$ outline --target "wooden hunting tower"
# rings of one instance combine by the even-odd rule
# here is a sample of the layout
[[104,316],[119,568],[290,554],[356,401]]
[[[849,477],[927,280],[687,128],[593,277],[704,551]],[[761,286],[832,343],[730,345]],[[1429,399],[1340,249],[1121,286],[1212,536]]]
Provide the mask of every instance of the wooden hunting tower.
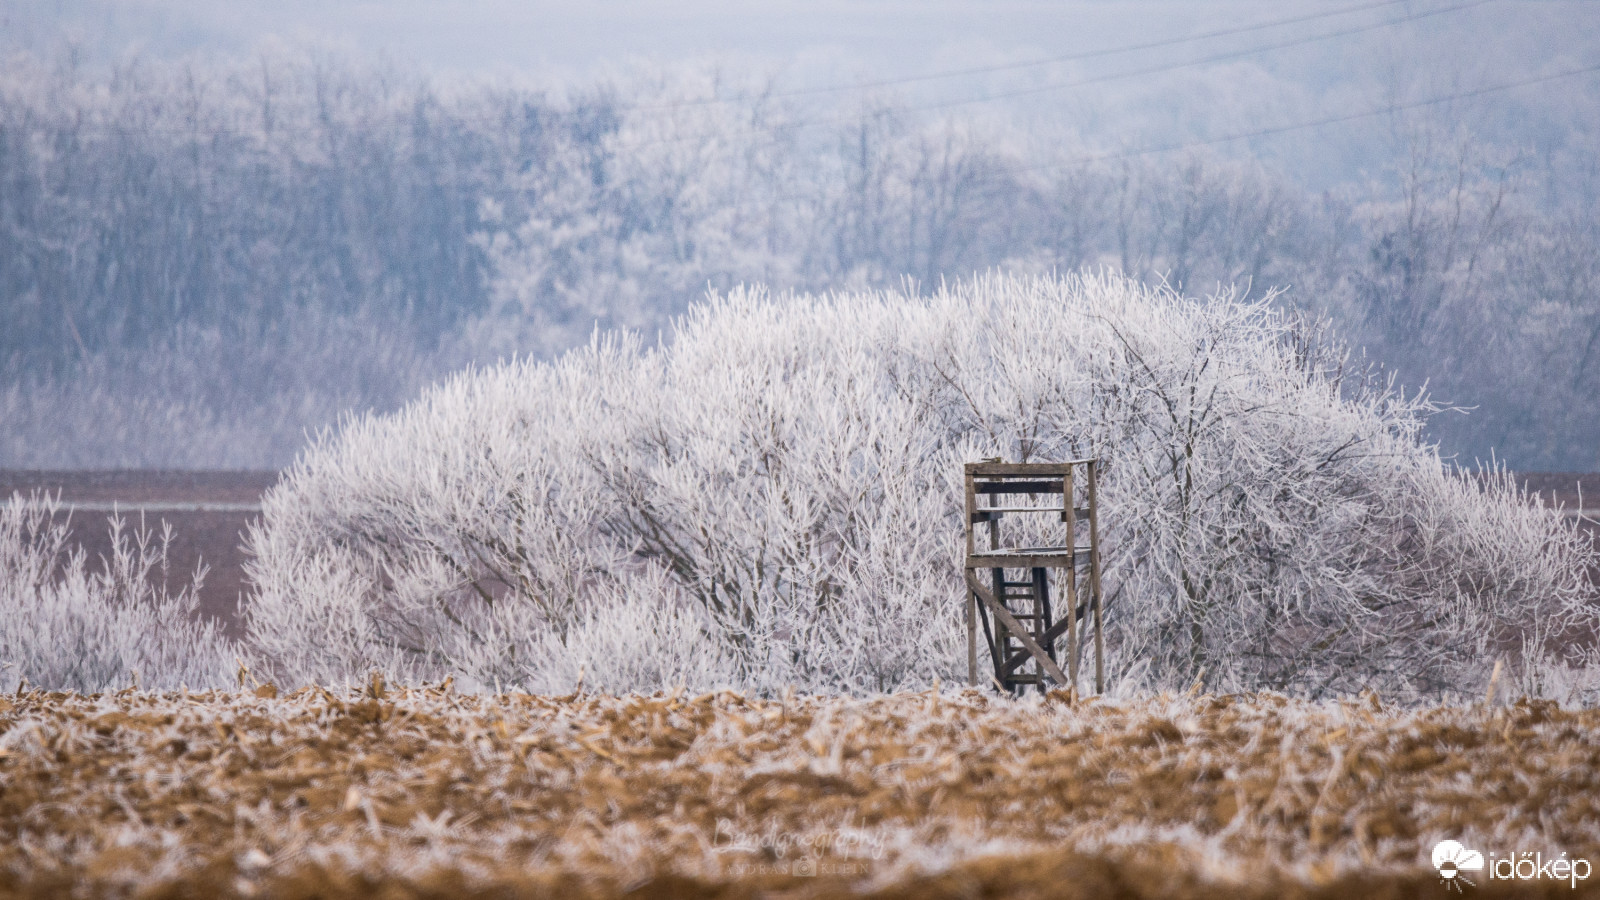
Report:
[[[1018,692],[1031,683],[1044,690],[1047,680],[1059,687],[1077,687],[1080,659],[1090,623],[1093,627],[1096,694],[1104,690],[1101,584],[1096,502],[1098,459],[1081,459],[1055,463],[970,463],[965,466],[967,624],[969,681],[978,684],[977,637],[980,625],[993,662],[993,679],[1005,689]],[[1002,539],[1001,520],[1008,515],[1052,515],[1058,517],[1064,534],[1060,544],[1026,547],[1008,546]],[[1067,668],[1063,673],[1057,646],[1064,637]],[[979,540],[978,524],[987,523],[987,541]]]

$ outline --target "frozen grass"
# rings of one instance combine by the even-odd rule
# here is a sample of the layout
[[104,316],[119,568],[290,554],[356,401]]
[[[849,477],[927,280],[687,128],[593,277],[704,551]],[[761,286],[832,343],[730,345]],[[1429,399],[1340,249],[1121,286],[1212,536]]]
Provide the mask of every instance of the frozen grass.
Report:
[[1450,837],[1482,852],[1534,851],[1600,860],[1600,711],[1564,711],[1547,702],[1395,708],[1372,696],[1314,703],[1268,694],[1238,697],[1186,694],[1070,704],[1060,696],[1019,702],[937,690],[860,699],[791,695],[761,700],[731,692],[609,696],[460,695],[444,687],[395,690],[375,681],[362,690],[236,693],[25,694],[0,698],[0,895],[21,898],[65,895],[205,897],[684,896],[870,896],[879,897],[1439,897],[1445,889],[1428,865],[1429,848]]

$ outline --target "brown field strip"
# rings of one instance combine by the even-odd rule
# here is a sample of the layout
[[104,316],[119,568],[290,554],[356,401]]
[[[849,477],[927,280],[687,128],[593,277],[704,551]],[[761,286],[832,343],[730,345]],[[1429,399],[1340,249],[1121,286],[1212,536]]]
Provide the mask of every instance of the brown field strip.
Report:
[[[758,897],[1390,897],[1448,897],[1427,856],[1436,841],[1453,837],[1485,854],[1523,851],[1600,861],[1600,710],[1564,711],[1551,704],[1393,709],[1371,696],[1320,705],[1274,697],[1189,696],[1078,703],[997,700],[974,692],[904,694],[864,700],[823,697],[752,699],[726,692],[701,696],[481,696],[373,685],[364,690],[153,695],[131,691],[95,696],[36,693],[0,698],[0,897]],[[1483,896],[1593,896],[1600,881],[1496,881],[1479,872],[1472,892]]]

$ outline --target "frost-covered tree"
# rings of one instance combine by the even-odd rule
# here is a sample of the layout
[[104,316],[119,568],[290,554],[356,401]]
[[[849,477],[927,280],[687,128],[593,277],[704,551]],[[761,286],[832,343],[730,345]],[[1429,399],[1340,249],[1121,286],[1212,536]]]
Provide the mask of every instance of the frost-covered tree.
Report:
[[130,533],[120,517],[110,521],[112,554],[92,565],[81,547],[73,545],[67,520],[53,497],[14,495],[0,510],[0,678],[50,690],[99,691],[137,684],[147,688],[176,689],[181,685],[204,688],[227,685],[235,651],[216,622],[196,615],[201,572],[173,593],[169,590],[166,552],[170,529],[157,536],[142,527]]
[[1597,619],[1596,597],[1585,573],[1596,556],[1570,523],[1529,503],[1506,482],[1452,474],[1419,435],[1428,404],[1368,380],[1350,378],[1302,321],[1226,294],[1199,300],[1110,275],[1023,279],[996,275],[960,283],[929,297],[867,293],[773,299],[760,290],[739,290],[693,309],[661,347],[608,335],[551,363],[523,361],[459,375],[394,415],[358,417],[308,450],[265,500],[263,524],[249,535],[259,593],[247,611],[249,643],[265,664],[290,681],[356,678],[374,665],[404,677],[467,676],[480,682],[566,690],[583,670],[591,685],[642,690],[676,683],[871,692],[963,676],[960,464],[989,456],[1023,461],[1094,455],[1106,460],[1102,520],[1112,669],[1156,686],[1270,687],[1315,694],[1369,687],[1412,695],[1475,687],[1498,654],[1530,677]]
[[519,351],[549,356],[584,342],[596,326],[656,332],[712,285],[724,289],[747,279],[793,283],[804,240],[795,233],[802,217],[794,208],[804,197],[785,199],[802,161],[785,137],[785,112],[757,98],[729,97],[709,72],[668,78],[657,72],[637,77],[605,94],[630,98],[577,101],[570,110],[545,110],[526,162],[482,208],[484,228],[475,235],[492,275],[489,312],[470,328],[474,345],[507,354]]

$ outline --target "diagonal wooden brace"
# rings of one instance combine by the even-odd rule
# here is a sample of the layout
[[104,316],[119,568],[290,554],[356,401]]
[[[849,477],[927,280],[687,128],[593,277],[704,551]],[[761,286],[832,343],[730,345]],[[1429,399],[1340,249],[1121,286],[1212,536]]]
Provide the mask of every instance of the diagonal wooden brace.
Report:
[[[1085,618],[1088,610],[1087,605],[1080,604],[1077,609],[1075,615],[1070,615],[1057,622],[1046,631],[1042,641],[1047,644],[1058,639],[1078,622]],[[1006,662],[1002,669],[1001,678],[1005,677],[1026,663],[1026,658],[1019,655]]]
[[1066,676],[1059,667],[1032,638],[1017,619],[994,597],[993,593],[980,583],[972,569],[965,569],[965,579],[969,589],[985,603],[993,613],[996,619],[1012,633],[1040,665],[1042,670],[1053,679],[1061,687],[1067,687],[1069,682]]

